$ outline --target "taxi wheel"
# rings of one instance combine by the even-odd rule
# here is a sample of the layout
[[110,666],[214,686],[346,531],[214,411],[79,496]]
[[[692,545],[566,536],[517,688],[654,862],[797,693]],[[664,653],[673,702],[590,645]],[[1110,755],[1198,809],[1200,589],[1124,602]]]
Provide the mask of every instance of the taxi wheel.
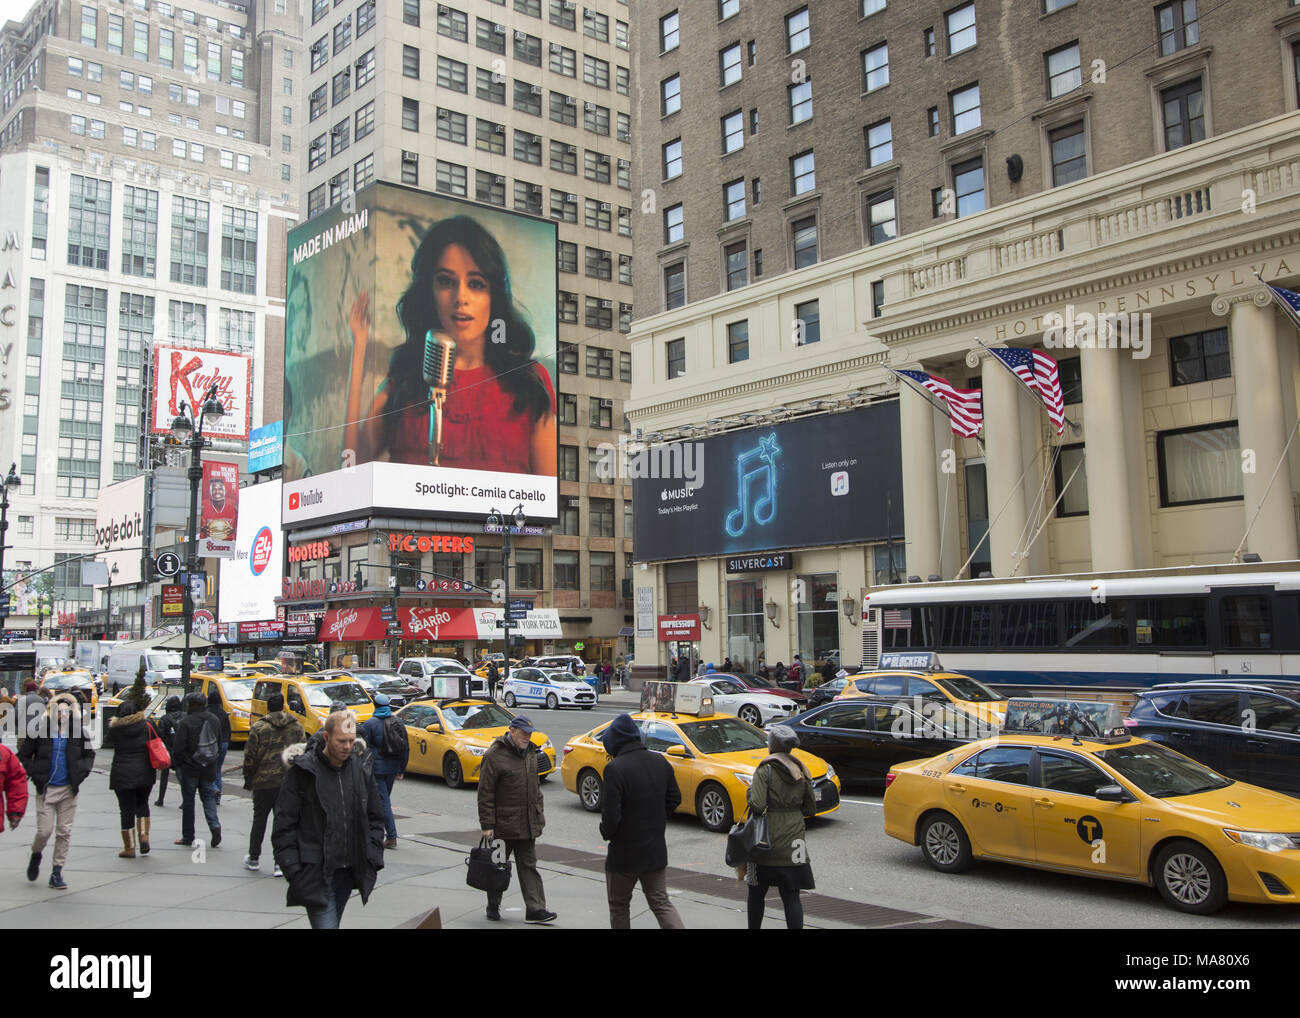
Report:
[[504,696],[504,703],[507,708],[513,709],[516,705],[516,701],[512,692],[506,692]]
[[547,695],[546,702],[546,708],[549,710],[553,710],[557,709],[559,704],[558,697],[553,693]]
[[1158,855],[1153,866],[1153,876],[1157,889],[1168,904],[1181,911],[1201,915],[1207,915],[1219,911],[1227,902],[1227,882],[1222,870],[1211,852],[1191,841],[1179,841],[1166,846]]
[[733,824],[732,807],[730,798],[723,787],[711,781],[700,788],[696,799],[697,814],[703,826],[708,830],[714,832],[727,832]]
[[949,814],[940,812],[930,815],[922,825],[919,835],[923,855],[928,864],[942,872],[956,873],[966,870],[970,865],[972,858],[971,846],[967,835],[959,822]]
[[600,812],[603,794],[603,782],[599,774],[589,768],[582,771],[578,776],[577,787],[582,807],[589,812]]
[[455,753],[448,752],[444,758],[442,770],[445,783],[450,788],[461,788],[464,784],[463,770]]
[[746,704],[739,709],[738,716],[739,719],[755,727],[762,727],[762,719],[760,711],[754,705]]

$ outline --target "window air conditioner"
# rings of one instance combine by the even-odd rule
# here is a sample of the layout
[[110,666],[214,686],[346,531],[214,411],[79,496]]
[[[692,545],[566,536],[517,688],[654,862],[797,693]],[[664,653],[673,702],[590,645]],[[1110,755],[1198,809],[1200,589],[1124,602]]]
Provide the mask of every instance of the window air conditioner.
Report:
[[494,176],[494,184],[505,184],[505,177],[500,175]]
[[599,404],[601,408],[612,408],[613,404],[613,400],[606,398],[602,398]]
[[500,35],[504,35],[506,32],[506,28],[503,24],[497,23],[493,27],[493,33]]
[[592,101],[584,101],[584,110],[587,112],[592,112],[596,110],[597,104]]
[[576,105],[576,100],[574,97],[566,96],[565,95],[564,100],[565,105],[573,106]]
[[602,309],[612,309],[612,300],[601,300],[600,305]]
[[577,195],[574,193],[566,193],[565,198],[566,202],[575,203],[577,199]]
[[514,35],[514,40],[517,42],[525,42],[529,34],[521,30],[515,30]]
[[600,210],[607,212],[611,210],[611,204],[607,202],[601,202],[599,206]]
[[497,124],[493,126],[493,133],[498,134],[505,135],[505,129],[504,125]]
[[451,111],[440,107],[437,111],[437,118],[441,120],[451,119]]

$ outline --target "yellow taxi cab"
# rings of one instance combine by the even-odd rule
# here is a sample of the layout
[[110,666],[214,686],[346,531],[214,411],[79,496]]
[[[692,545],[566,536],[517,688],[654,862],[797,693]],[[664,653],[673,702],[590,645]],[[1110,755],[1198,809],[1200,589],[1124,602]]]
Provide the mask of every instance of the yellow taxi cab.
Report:
[[[423,699],[406,705],[395,714],[406,726],[409,744],[407,772],[441,777],[451,789],[478,782],[483,758],[492,742],[506,732],[514,714],[488,700],[470,699],[433,700]],[[544,778],[553,772],[555,765],[555,750],[550,738],[540,731],[534,731],[530,741],[540,750],[539,775]]]
[[1012,701],[1003,732],[954,751],[891,768],[883,804],[885,833],[921,848],[924,859],[937,870],[956,873],[966,869],[976,857],[1050,870],[1155,886],[1168,905],[1181,911],[1202,915],[1216,912],[1228,901],[1300,904],[1300,800],[1227,778],[1167,747],[1125,734],[1115,705],[1064,701]]
[[362,685],[351,677],[335,677],[323,678],[316,674],[263,676],[254,679],[250,713],[252,722],[267,714],[266,699],[273,692],[280,692],[285,698],[285,709],[300,721],[306,734],[310,735],[319,730],[330,711],[331,703],[338,701],[354,714],[359,722],[367,720],[374,714],[374,704]]
[[41,679],[38,691],[44,691],[50,695],[60,692],[70,693],[74,690],[79,690],[85,698],[93,714],[98,710],[99,700],[94,678],[88,670],[74,667],[62,667],[47,670]]
[[231,743],[243,743],[247,741],[252,721],[253,682],[260,676],[254,672],[227,668],[224,672],[192,671],[191,678],[195,689],[202,692],[206,698],[214,687],[222,698],[223,706],[231,723]]
[[[474,669],[474,674],[481,678],[486,678],[488,673],[489,664],[493,661],[496,663],[500,677],[504,680],[505,663],[502,654],[497,654],[480,660]],[[510,661],[510,667],[513,671],[519,664],[519,659],[512,659]]]
[[263,661],[246,662],[226,666],[226,671],[253,672],[258,674],[275,675],[283,673],[280,664],[275,661]]
[[[696,704],[680,701],[669,705],[674,711],[644,711],[630,715],[648,749],[663,754],[673,769],[682,799],[678,812],[696,816],[708,831],[729,831],[734,818],[747,815],[747,791],[759,763],[769,755],[766,733],[733,716],[713,713],[711,698],[705,696]],[[565,789],[578,794],[583,807],[592,813],[601,810],[604,768],[610,759],[598,737],[612,721],[572,739],[564,746],[561,773]],[[792,753],[807,766],[812,777],[818,817],[836,811],[840,804],[840,780],[827,761],[797,748]],[[663,690],[679,684],[655,683]]]
[[869,696],[877,697],[939,699],[948,701],[955,708],[991,726],[1000,726],[1006,717],[1007,699],[981,682],[965,675],[943,670],[937,655],[929,652],[899,652],[880,655],[878,668],[851,676],[846,679],[843,691],[834,698],[838,700]]

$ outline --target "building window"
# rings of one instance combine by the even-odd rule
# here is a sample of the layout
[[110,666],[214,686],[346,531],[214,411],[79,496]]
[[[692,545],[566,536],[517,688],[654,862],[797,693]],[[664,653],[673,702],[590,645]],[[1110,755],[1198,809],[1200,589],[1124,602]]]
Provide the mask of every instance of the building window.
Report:
[[[403,97],[402,104],[401,125],[403,130],[419,131],[419,102],[415,99]],[[439,108],[438,112],[440,121],[442,120],[442,114],[451,112]],[[440,122],[438,131],[442,131],[443,124]]]
[[870,92],[887,85],[889,81],[888,48],[886,42],[862,52],[863,74],[863,92]]
[[505,76],[498,76],[489,70],[480,67],[476,69],[476,98],[501,105],[505,105]]
[[764,631],[765,624],[763,580],[733,580],[727,582],[726,652],[737,670],[752,672],[758,667],[765,654]]
[[719,58],[721,82],[722,87],[728,86],[740,80],[742,73],[742,48],[738,43],[719,51]]
[[528,16],[540,19],[541,15],[540,4],[542,0],[514,0],[514,9],[518,12],[522,13]]
[[553,72],[561,74],[572,78],[576,77],[576,51],[552,43],[549,59],[549,69]]
[[923,30],[923,57],[928,58],[936,55],[936,39],[934,27],[928,27]]
[[897,237],[897,213],[894,191],[890,190],[873,194],[867,198],[868,244],[884,243]]
[[[467,93],[468,67],[464,63],[439,56],[437,62],[436,85],[461,93]],[[418,67],[416,77],[418,77]]]
[[1079,44],[1075,42],[1047,53],[1045,57],[1049,99],[1064,95],[1080,87],[1082,83]]
[[[1082,403],[1081,358],[1075,357],[1058,359],[1058,371],[1064,405]],[[974,388],[983,386],[971,383],[968,387]],[[974,383],[979,383],[979,379],[975,378]]]
[[661,44],[661,53],[676,49],[679,45],[679,15],[676,10],[661,18],[659,23]]
[[[420,52],[418,48],[403,44],[402,55],[402,70],[403,76],[418,79],[420,75]],[[442,74],[442,65],[445,58],[439,58],[439,84],[443,85]]]
[[1161,96],[1166,150],[1171,150],[1205,139],[1203,95],[1200,77],[1188,82],[1162,91]]
[[627,254],[619,254],[619,283],[626,285],[633,285],[632,255]]
[[608,17],[590,8],[584,8],[584,35],[602,42],[609,42],[608,23]]
[[[468,41],[468,18],[466,13],[446,6],[440,3],[438,7],[437,20],[437,34],[462,42]],[[418,1],[404,0],[403,22],[419,27],[419,10]],[[409,19],[413,12],[414,20]]]
[[685,375],[685,338],[678,338],[667,342],[665,347],[666,351],[666,364],[667,376],[669,380]]
[[884,301],[884,280],[872,281],[871,287],[872,297],[872,318],[879,318],[882,313]]
[[723,117],[721,122],[722,128],[722,150],[724,154],[739,150],[744,145],[744,123],[742,111],[738,110]]
[[794,308],[795,316],[795,324],[798,336],[797,345],[806,345],[819,342],[820,336],[819,303],[817,299],[796,304]]
[[887,0],[861,0],[861,15],[864,17],[877,13],[885,9],[887,5]]
[[661,113],[665,116],[678,112],[681,108],[681,82],[680,75],[674,75],[661,82]]
[[440,192],[464,197],[467,193],[467,167],[437,159],[435,166],[435,189]]
[[208,237],[209,233],[209,202],[188,198],[173,198],[170,281],[199,286],[207,286]]
[[725,20],[733,16],[738,13],[740,4],[738,0],[718,0],[719,21]]
[[986,208],[983,159],[977,158],[953,166],[952,172],[956,197],[956,213],[958,217],[982,211]]
[[491,52],[504,55],[505,51],[505,34],[495,31],[495,23],[481,18],[476,18],[476,46]]
[[740,178],[724,185],[724,199],[725,217],[727,221],[743,218],[746,214],[746,184],[744,178]]
[[[612,400],[598,397],[589,397],[589,422],[591,427],[595,428],[612,429]],[[611,532],[608,536],[613,536]]]
[[518,111],[541,117],[541,87],[521,80],[515,80],[513,92],[513,108]]
[[480,118],[476,118],[476,149],[495,154],[503,155],[505,150],[505,126]]
[[375,53],[373,47],[355,61],[355,86],[358,90],[370,82],[373,78],[375,73]]
[[542,62],[541,55],[542,40],[538,37],[525,33],[516,32],[514,37],[513,52],[515,59],[535,67],[540,67]]
[[809,150],[791,158],[792,196],[798,195],[813,191],[815,187],[815,162],[813,150]]
[[945,15],[947,31],[949,55],[962,52],[975,46],[977,42],[975,8],[974,3],[968,3],[949,12]]
[[557,245],[557,263],[558,271],[574,273],[578,272],[577,265],[577,253],[578,247],[576,243],[564,241],[559,241]]
[[516,160],[535,165],[541,165],[541,145],[542,139],[536,135],[516,129],[514,133],[514,146],[513,155]]
[[[579,552],[575,550],[558,550],[553,551],[553,581],[555,590],[580,590],[579,571]],[[566,512],[572,514],[572,532],[575,536],[578,532],[577,519],[579,510],[575,507],[561,510],[561,523],[566,524]],[[570,533],[566,526],[563,530],[557,527],[557,532]]]
[[154,279],[156,272],[157,228],[158,216],[158,192],[128,185],[125,189],[123,213],[122,273]]
[[978,83],[950,93],[949,97],[953,134],[957,135],[979,127],[981,123],[980,98]]
[[550,193],[551,217],[562,222],[577,223],[577,195],[552,189]]
[[331,140],[330,153],[332,157],[346,150],[350,144],[350,120],[346,117],[331,129],[330,136]]
[[350,44],[351,38],[351,30],[352,24],[350,15],[336,25],[333,30],[333,55],[337,55]]
[[576,482],[580,480],[579,471],[578,448],[574,446],[559,445],[558,474],[558,480]]
[[813,114],[812,91],[812,84],[810,79],[787,87],[791,125],[798,124],[811,118]]
[[374,180],[374,157],[373,153],[354,163],[353,180],[353,190],[357,192]]
[[602,483],[607,484],[612,483],[612,475],[610,458],[603,449],[597,446],[588,447],[588,477],[589,483]]
[[613,379],[613,355],[611,350],[594,346],[588,344],[586,354],[586,376],[604,379]]
[[549,20],[552,25],[572,31],[576,29],[576,4],[569,0],[549,0]]
[[1071,124],[1052,130],[1048,135],[1051,154],[1053,186],[1059,186],[1087,177],[1084,121],[1080,120]]
[[1161,505],[1165,507],[1235,500],[1243,498],[1240,444],[1237,421],[1157,433],[1158,464],[1160,483]]
[[806,7],[785,16],[788,50],[788,54],[793,54],[807,48],[810,44],[810,18],[809,11]]
[[632,365],[631,354],[626,351],[621,351],[619,355],[619,371],[620,381],[628,383],[632,382]]
[[112,183],[74,174],[70,179],[68,206],[68,265],[107,270],[110,226],[110,215]]
[[590,589],[594,591],[599,590],[613,591],[615,587],[615,578],[614,553],[610,552],[597,552],[593,551],[589,553],[590,565]]
[[585,247],[585,270],[588,277],[605,280],[612,279],[612,262],[611,253],[607,250],[591,247]]
[[1083,443],[1060,446],[1060,455],[1055,459],[1054,470],[1055,491],[1058,500],[1056,514],[1058,518],[1083,516],[1088,514],[1087,481]]
[[886,119],[868,127],[866,131],[867,155],[867,166],[871,167],[892,161],[892,129],[890,120]]
[[612,301],[604,300],[589,296],[585,298],[585,324],[590,328],[605,330],[611,330],[613,326],[613,313]]
[[[558,346],[557,359],[557,367],[560,373],[578,374],[578,346],[574,344],[560,342]],[[576,295],[565,293],[561,290],[562,303],[572,303],[574,307],[573,316],[573,321],[577,321],[576,306]]]
[[374,131],[375,117],[375,108],[373,100],[357,111],[354,117],[354,139],[359,140]]
[[610,126],[609,109],[587,101],[584,105],[584,129],[592,133],[604,136],[608,136],[610,132]]
[[748,331],[747,319],[738,322],[728,323],[727,328],[728,356],[729,363],[739,363],[749,359]]
[[794,268],[798,269],[817,263],[817,229],[816,218],[810,216],[794,222],[791,227],[793,244]]
[[1194,45],[1199,41],[1198,18],[1196,0],[1173,0],[1156,8],[1157,29],[1159,34],[1159,52],[1162,57]]
[[746,242],[743,241],[724,246],[724,257],[727,286],[728,291],[747,285],[748,281],[748,255]]
[[221,289],[248,294],[256,294],[257,274],[258,220],[256,211],[224,207],[222,221],[221,272]]
[[681,175],[683,168],[682,145],[681,139],[675,139],[663,145],[663,172],[665,181]]
[[540,186],[526,181],[516,180],[514,186],[514,206],[515,210],[539,216],[542,214],[542,190]]
[[665,268],[664,272],[665,294],[665,310],[671,310],[683,306],[685,302],[685,262],[679,262]]
[[666,207],[663,214],[664,226],[664,244],[670,244],[677,243],[684,239],[684,218],[683,207],[681,203]]
[[1231,377],[1231,364],[1227,329],[1221,328],[1174,337],[1169,340],[1169,356],[1171,367],[1171,385],[1178,386]]
[[560,393],[558,405],[558,424],[576,426],[577,422],[577,395],[570,393]]

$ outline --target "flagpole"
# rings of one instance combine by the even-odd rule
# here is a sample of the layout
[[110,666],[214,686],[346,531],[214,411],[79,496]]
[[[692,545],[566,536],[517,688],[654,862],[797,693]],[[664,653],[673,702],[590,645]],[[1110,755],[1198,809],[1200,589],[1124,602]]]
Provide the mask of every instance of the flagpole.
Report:
[[[929,403],[936,412],[941,414],[951,430],[952,421],[950,408],[941,399],[915,383],[912,379],[887,365],[886,369],[893,373],[897,379],[905,384]],[[979,435],[972,436],[977,443],[981,455],[985,455],[985,446]],[[968,436],[955,436],[961,438]]]
[[[995,355],[990,347],[983,343],[979,337],[975,337],[975,341],[1006,370],[1012,374],[1020,385],[1027,391],[1039,407],[1046,410],[1046,405],[1041,394],[1032,389],[1012,368]],[[1069,426],[1074,437],[1079,437],[1082,433],[1082,425],[1063,415],[1062,419]]]

